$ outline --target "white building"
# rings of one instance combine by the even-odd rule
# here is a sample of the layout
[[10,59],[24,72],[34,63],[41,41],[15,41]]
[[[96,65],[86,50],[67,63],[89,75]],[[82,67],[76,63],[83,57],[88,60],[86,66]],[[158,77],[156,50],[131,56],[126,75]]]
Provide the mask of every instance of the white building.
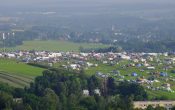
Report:
[[89,96],[89,90],[83,90],[83,95],[88,96]]

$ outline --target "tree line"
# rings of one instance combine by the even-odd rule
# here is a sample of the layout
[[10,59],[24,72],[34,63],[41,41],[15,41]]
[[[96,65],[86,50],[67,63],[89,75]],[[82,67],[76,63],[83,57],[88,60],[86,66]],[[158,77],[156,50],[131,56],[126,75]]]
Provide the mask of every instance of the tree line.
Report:
[[[31,84],[29,88],[22,89],[16,88],[11,87],[5,84],[0,84],[0,109],[3,110],[60,110],[133,110],[133,100],[147,100],[148,97],[146,92],[143,87],[137,84],[125,82],[119,82],[112,77],[106,78],[102,78],[95,75],[91,76],[87,76],[83,71],[79,73],[75,73],[70,71],[58,69],[48,70],[44,71],[42,76],[36,77],[35,81]],[[93,90],[99,90],[99,95]],[[85,89],[89,94],[84,94]],[[15,101],[16,99],[20,99],[20,101]]]

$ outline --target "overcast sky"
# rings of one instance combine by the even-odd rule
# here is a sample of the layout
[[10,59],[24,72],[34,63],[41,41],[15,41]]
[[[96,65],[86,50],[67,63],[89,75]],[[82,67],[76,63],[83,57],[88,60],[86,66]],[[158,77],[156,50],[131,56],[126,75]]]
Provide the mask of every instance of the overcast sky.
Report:
[[1,5],[6,4],[11,4],[15,5],[20,4],[20,5],[22,4],[24,5],[36,3],[38,4],[47,3],[64,3],[62,2],[67,3],[65,2],[70,3],[90,3],[88,4],[93,3],[174,3],[175,1],[175,0],[1,0]]
[[[9,10],[20,9],[21,11],[24,9],[34,9],[34,10],[38,8],[39,9],[52,9],[50,10],[58,9],[63,8],[61,9],[66,9],[66,8],[70,10],[74,10],[76,8],[79,10],[83,9],[81,8],[86,8],[93,7],[94,11],[95,10],[100,7],[101,8],[111,8],[110,5],[112,5],[114,9],[114,7],[129,8],[127,7],[135,8],[135,4],[138,6],[142,7],[143,6],[147,6],[149,9],[149,7],[151,3],[152,7],[157,7],[157,5],[166,6],[166,7],[170,5],[171,5],[172,8],[175,4],[175,0],[0,0],[1,1],[0,5],[0,9],[4,11],[5,10]],[[134,3],[134,7],[133,5]],[[139,5],[140,4],[142,5]]]

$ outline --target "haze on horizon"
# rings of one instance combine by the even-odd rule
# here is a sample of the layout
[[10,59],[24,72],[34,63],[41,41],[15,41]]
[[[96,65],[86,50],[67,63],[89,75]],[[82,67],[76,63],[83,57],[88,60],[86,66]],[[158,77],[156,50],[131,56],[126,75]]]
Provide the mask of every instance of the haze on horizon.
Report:
[[145,5],[151,4],[158,5],[174,5],[175,3],[175,1],[173,0],[3,0],[5,1],[1,1],[0,6],[7,9],[16,8],[23,7],[28,8],[37,7],[41,7],[43,8],[59,6],[72,7],[80,7],[87,6],[85,7],[96,6],[101,6],[105,7],[111,5],[123,5],[121,6],[130,5]]

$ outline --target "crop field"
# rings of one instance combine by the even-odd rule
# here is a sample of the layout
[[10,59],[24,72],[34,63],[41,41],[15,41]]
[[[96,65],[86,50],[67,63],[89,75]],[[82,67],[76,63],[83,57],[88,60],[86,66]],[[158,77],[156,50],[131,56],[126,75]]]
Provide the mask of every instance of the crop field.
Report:
[[33,81],[36,76],[42,75],[42,72],[44,69],[36,67],[31,66],[21,62],[15,61],[17,60],[9,59],[4,59],[0,58],[0,82],[7,83],[12,86],[17,87],[23,87],[27,86]]
[[[102,44],[88,43],[75,43],[67,41],[53,41],[49,40],[51,41],[26,41],[22,43],[24,44],[13,48],[6,48],[7,51],[23,50],[38,50],[53,51],[65,51],[63,52],[70,51],[74,51],[78,52],[81,46],[82,47],[87,49],[90,48],[101,48],[110,47],[107,45]],[[3,49],[1,48],[0,50],[2,51]]]

